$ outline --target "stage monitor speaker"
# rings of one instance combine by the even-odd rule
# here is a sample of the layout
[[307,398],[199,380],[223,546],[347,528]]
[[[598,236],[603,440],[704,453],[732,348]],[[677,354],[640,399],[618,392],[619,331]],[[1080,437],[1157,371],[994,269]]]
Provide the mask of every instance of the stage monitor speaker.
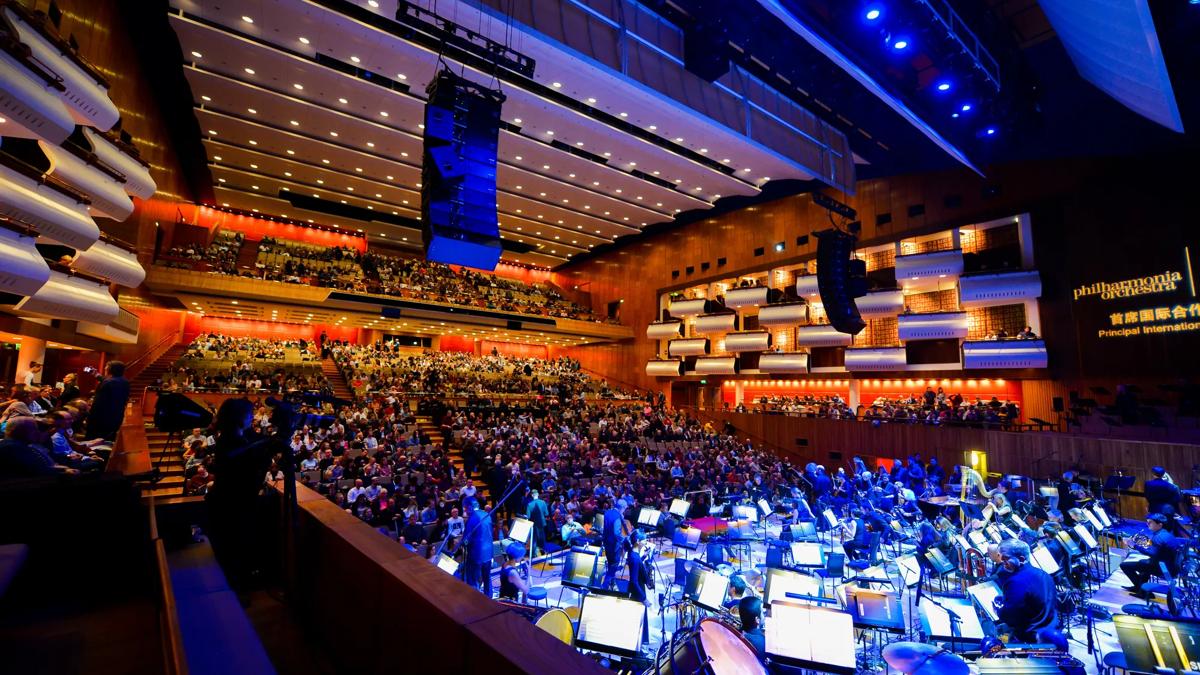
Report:
[[169,392],[160,392],[155,408],[154,421],[157,430],[170,433],[176,433],[197,428],[206,428],[212,423],[213,415],[207,408],[183,395]]
[[496,197],[496,162],[501,108],[505,97],[500,91],[488,89],[443,69],[427,86],[428,99],[424,117],[425,126],[422,180],[422,225],[426,259],[488,270],[495,270],[502,251],[498,228]]
[[1056,396],[1052,398],[1053,412],[1060,413],[1064,412],[1064,399],[1060,396]]
[[830,325],[839,332],[855,335],[862,331],[866,325],[859,312],[854,300],[866,294],[867,286],[865,261],[852,258],[856,237],[838,230],[832,229],[814,233],[818,239],[817,254],[817,277],[819,294]]

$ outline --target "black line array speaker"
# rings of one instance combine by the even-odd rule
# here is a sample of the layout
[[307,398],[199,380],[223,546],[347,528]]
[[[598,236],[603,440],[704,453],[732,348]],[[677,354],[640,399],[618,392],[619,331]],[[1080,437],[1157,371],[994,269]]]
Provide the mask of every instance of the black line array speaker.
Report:
[[502,251],[498,228],[496,196],[496,163],[501,108],[505,97],[501,92],[483,87],[443,69],[427,86],[428,99],[424,117],[425,128],[422,179],[422,225],[426,259],[488,270],[495,270]]
[[853,335],[862,331],[866,326],[854,301],[867,293],[866,261],[852,258],[856,237],[838,230],[831,229],[814,233],[818,239],[817,254],[818,291],[826,314],[830,323],[837,331]]

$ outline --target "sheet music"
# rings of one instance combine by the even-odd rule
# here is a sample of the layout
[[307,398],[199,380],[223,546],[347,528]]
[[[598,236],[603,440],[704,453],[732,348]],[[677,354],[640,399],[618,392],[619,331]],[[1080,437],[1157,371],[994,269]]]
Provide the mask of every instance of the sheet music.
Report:
[[669,510],[671,514],[681,518],[686,518],[689,510],[690,510],[690,502],[677,498],[672,500]]
[[1048,548],[1040,544],[1032,550],[1032,557],[1031,561],[1034,565],[1048,574],[1053,575],[1057,573],[1060,569],[1059,565]]
[[1096,513],[1092,509],[1084,508],[1085,509],[1080,509],[1085,517],[1092,526],[1099,530],[1105,527],[1100,521]]
[[789,599],[786,594],[791,593],[812,596],[821,596],[821,584],[819,579],[793,571],[769,568],[767,574],[765,602],[769,604],[775,601],[799,601],[795,598]]
[[742,505],[733,506],[732,513],[734,518],[740,520],[744,520],[752,522],[758,522],[758,510],[756,506]]
[[1107,527],[1111,526],[1112,522],[1108,515],[1100,505],[1095,505],[1089,510],[1084,510],[1094,512],[1095,516],[1099,519],[1103,526],[1103,527]]
[[509,533],[509,538],[518,542],[524,543],[529,541],[532,530],[532,521],[522,518],[515,518]]
[[807,542],[792,542],[790,547],[792,552],[793,564],[797,566],[816,567],[825,567],[825,562],[823,546],[819,543]]
[[987,550],[989,546],[989,542],[980,531],[971,531],[966,535],[975,548],[982,552]]
[[630,599],[596,594],[590,594],[584,597],[579,622],[577,641],[633,652],[639,651],[646,608],[641,603]]
[[771,507],[768,501],[760,498],[757,502],[758,507],[764,517],[771,515],[772,511]]
[[1076,524],[1073,529],[1076,534],[1088,549],[1096,548],[1099,545],[1097,541],[1083,524]]
[[704,607],[713,608],[721,608],[726,597],[730,579],[714,572],[707,572],[701,576],[700,584],[696,594],[696,603]]
[[999,620],[994,608],[994,600],[1001,595],[1001,591],[998,585],[994,582],[987,582],[968,587],[967,591],[976,602],[978,607],[983,610],[988,617],[993,621]]
[[654,527],[658,525],[660,514],[657,510],[647,507],[643,507],[639,512],[638,523],[645,526]]
[[838,527],[838,520],[834,514],[832,510],[828,508],[822,511],[822,515],[825,519],[829,527],[835,529]]
[[439,555],[436,566],[440,569],[451,575],[455,574],[459,566],[459,563],[451,557],[443,553]]
[[[963,639],[980,640],[984,637],[982,626],[978,616],[971,602],[965,599],[942,597],[938,601],[963,620],[958,624],[959,638]],[[927,634],[938,639],[947,639],[951,638],[950,620],[946,611],[931,602],[923,602],[920,606],[921,613],[927,627]]]
[[772,605],[771,616],[766,619],[764,628],[766,652],[771,656],[833,666],[842,669],[855,670],[855,657],[852,616],[844,612],[822,609],[790,603],[777,602]]
[[954,538],[959,547],[965,551],[966,549],[974,548],[973,544],[969,541],[964,536],[960,534],[955,534]]

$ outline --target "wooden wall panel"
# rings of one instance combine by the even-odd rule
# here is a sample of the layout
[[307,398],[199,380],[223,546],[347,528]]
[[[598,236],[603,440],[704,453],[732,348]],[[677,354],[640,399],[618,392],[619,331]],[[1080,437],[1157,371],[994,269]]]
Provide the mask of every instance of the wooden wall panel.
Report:
[[[829,467],[845,464],[856,454],[903,459],[916,452],[926,459],[934,455],[946,468],[963,462],[966,451],[986,451],[989,472],[1030,476],[1038,479],[1059,475],[1067,469],[1084,472],[1103,479],[1118,470],[1138,478],[1133,490],[1140,491],[1153,466],[1164,466],[1182,485],[1190,485],[1193,465],[1200,460],[1200,447],[1192,445],[1119,440],[1057,433],[1019,433],[962,428],[938,428],[919,425],[874,425],[865,423],[767,415],[714,412],[706,415],[717,420],[730,422],[753,442],[772,448],[801,464],[813,461]],[[1139,497],[1124,503],[1126,516],[1141,517],[1146,504]],[[830,453],[842,453],[842,461],[831,460]],[[798,439],[807,440],[807,446],[799,446]]]

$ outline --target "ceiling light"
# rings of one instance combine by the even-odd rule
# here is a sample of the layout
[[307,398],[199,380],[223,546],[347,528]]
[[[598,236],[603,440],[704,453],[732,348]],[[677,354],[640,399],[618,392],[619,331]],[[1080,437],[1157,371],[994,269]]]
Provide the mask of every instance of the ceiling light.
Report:
[[254,75],[256,73],[255,72],[252,68],[246,67],[243,71],[250,75]]
[[196,51],[191,51],[191,55],[196,58],[202,58],[203,56],[200,52]]
[[972,109],[972,105],[970,103],[966,103],[961,106],[961,111],[963,112],[967,112],[971,110]]
[[252,185],[251,188],[255,190],[258,190],[259,188],[260,187],[256,185]]
[[353,63],[360,63],[361,61],[359,57],[355,56],[351,56],[350,58]]
[[208,101],[210,102],[212,100],[211,97],[210,97],[206,95],[202,95],[201,97],[203,101]]
[[244,22],[252,24],[254,23],[254,21],[251,17],[244,15],[241,17]]
[[298,83],[293,83],[293,87],[298,90],[303,90],[304,88],[302,84]]
[[546,133],[548,136],[552,136],[554,135],[554,131],[550,130],[547,130]]
[[221,161],[223,157],[219,156],[214,156],[214,160],[219,161]]
[[289,171],[285,171],[284,174],[287,177],[291,177],[292,175],[293,174]]
[[347,104],[348,102],[347,98],[341,97],[337,100],[342,104]]
[[372,142],[367,142],[366,146],[372,148],[376,145]]
[[221,183],[225,183],[226,181],[227,180],[223,178],[219,178],[218,181]]
[[253,140],[249,140],[248,143],[251,145],[257,145],[257,141]]
[[383,117],[388,117],[388,113],[385,111],[381,111],[380,114]]
[[299,126],[299,124],[300,124],[298,120],[290,120],[290,124],[294,126]]
[[329,132],[332,137],[338,137],[338,133],[334,131],[331,131]]
[[951,83],[947,81],[942,81],[936,86],[937,90],[941,92],[945,92],[951,89]]
[[514,124],[521,124],[522,122],[521,118],[514,118],[513,121]]
[[406,75],[402,73],[398,73],[396,77],[400,80],[406,80],[407,76]]
[[893,44],[893,49],[897,51],[902,51],[908,48],[910,42],[905,38],[898,38]]
[[552,86],[557,89],[562,87],[562,84],[559,82],[554,82],[553,81]]
[[325,159],[320,160],[325,164],[329,164],[331,160]]
[[218,135],[216,131],[214,130],[208,130],[208,134],[213,136]]
[[298,38],[300,42],[306,45],[310,44],[310,40],[307,38],[302,36]]
[[590,104],[595,104],[597,101],[597,99],[593,97],[589,97],[586,101]]

